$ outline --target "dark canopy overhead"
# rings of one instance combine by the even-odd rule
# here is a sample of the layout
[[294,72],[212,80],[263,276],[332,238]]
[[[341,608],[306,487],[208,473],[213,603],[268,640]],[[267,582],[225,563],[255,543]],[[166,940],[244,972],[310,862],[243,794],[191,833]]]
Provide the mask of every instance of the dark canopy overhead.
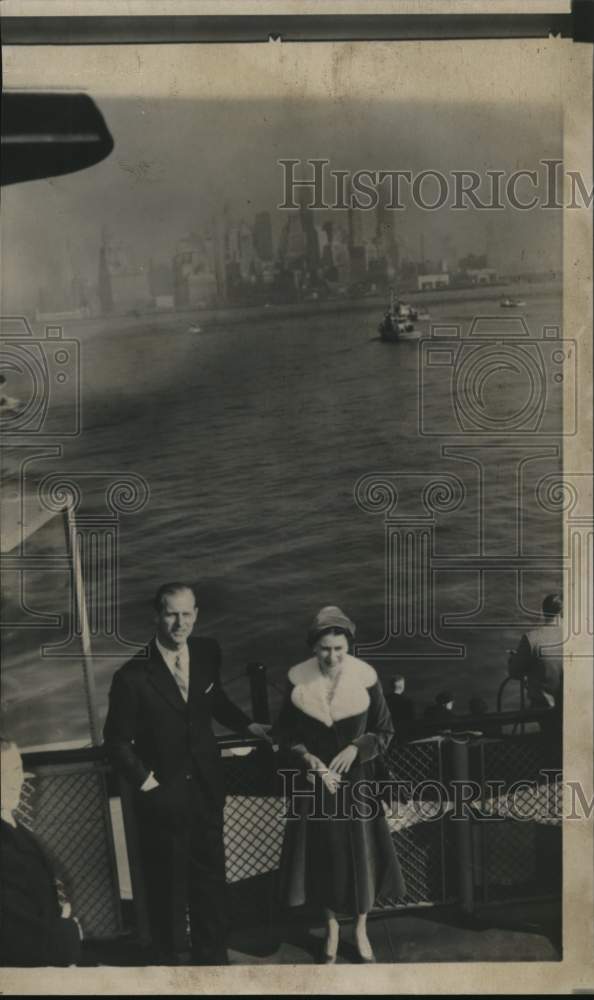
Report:
[[113,139],[97,106],[89,96],[80,93],[66,92],[7,91],[2,94],[2,183],[7,184],[71,173],[92,166],[107,157],[113,148]]

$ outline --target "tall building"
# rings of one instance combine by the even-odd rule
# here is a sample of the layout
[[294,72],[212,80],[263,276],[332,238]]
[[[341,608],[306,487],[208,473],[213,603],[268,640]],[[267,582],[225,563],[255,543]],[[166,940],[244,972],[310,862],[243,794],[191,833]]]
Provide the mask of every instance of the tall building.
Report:
[[299,213],[301,224],[305,238],[305,254],[307,270],[312,277],[317,273],[320,263],[320,252],[318,232],[314,220],[315,218],[312,211],[302,204]]
[[249,279],[253,272],[255,256],[253,238],[251,229],[246,223],[242,221],[239,230],[239,267],[241,278],[245,281]]
[[261,261],[273,261],[273,249],[272,225],[270,212],[264,211],[256,214],[253,230],[253,244],[255,252]]
[[215,304],[217,300],[217,282],[215,274],[214,241],[211,235],[204,237],[192,233],[179,241],[173,261],[174,283],[174,296],[176,308],[200,307]]
[[149,268],[137,262],[130,246],[109,236],[104,229],[99,256],[99,295],[101,311],[106,314],[111,312],[122,313],[146,308],[152,304]]
[[486,254],[478,254],[470,253],[459,260],[459,268],[463,271],[483,269],[488,268],[488,259]]
[[339,284],[344,286],[348,284],[350,277],[350,269],[349,236],[347,228],[341,224],[333,226],[332,255],[333,262],[337,272],[337,279]]
[[240,244],[241,240],[240,227],[237,223],[231,223],[226,227],[225,236],[225,253],[226,257],[229,262],[238,262],[240,257]]
[[157,262],[152,259],[149,262],[149,277],[151,293],[154,297],[173,294],[173,272],[170,263]]
[[105,243],[102,243],[99,252],[99,263],[98,286],[99,305],[101,313],[108,316],[113,310],[113,299],[110,274],[107,262],[107,249]]
[[318,237],[320,253],[320,263],[324,268],[334,268],[333,248],[334,232],[334,226],[331,221],[327,221],[322,226],[318,228]]
[[290,266],[298,262],[304,260],[306,252],[306,237],[299,219],[297,213],[293,212],[287,214],[287,221],[282,231],[279,249],[281,258]]
[[363,246],[364,242],[363,221],[363,211],[350,208],[348,210],[348,240],[350,248]]
[[156,262],[151,258],[149,265],[149,280],[151,293],[155,307],[160,310],[166,310],[174,308],[174,285],[173,270],[170,263]]
[[387,195],[381,188],[378,192],[379,199],[375,214],[375,241],[378,251],[378,256],[385,259],[388,271],[397,272],[399,267],[399,253],[395,235],[395,213],[387,208]]
[[226,252],[226,219],[225,215],[219,215],[215,218],[214,225],[214,265],[218,304],[227,304],[228,292],[227,263]]

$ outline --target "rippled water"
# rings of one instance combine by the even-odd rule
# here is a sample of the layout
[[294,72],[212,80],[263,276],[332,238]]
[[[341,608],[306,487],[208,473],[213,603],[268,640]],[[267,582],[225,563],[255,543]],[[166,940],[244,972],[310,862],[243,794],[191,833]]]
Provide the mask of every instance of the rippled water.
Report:
[[[354,486],[362,476],[380,472],[400,476],[402,512],[423,513],[404,474],[457,475],[464,480],[468,494],[461,508],[438,519],[435,554],[468,558],[478,546],[478,473],[475,466],[440,452],[446,439],[419,435],[419,348],[416,343],[384,344],[376,336],[377,309],[364,312],[276,319],[189,333],[187,321],[108,324],[101,331],[88,326],[77,331],[82,343],[83,434],[66,445],[61,463],[37,463],[38,470],[141,474],[150,485],[150,500],[141,512],[122,516],[120,528],[119,633],[132,643],[142,643],[152,632],[150,597],[160,582],[173,577],[195,581],[201,604],[200,629],[222,641],[227,689],[239,703],[248,704],[245,663],[258,659],[269,667],[272,704],[277,705],[287,667],[307,654],[305,638],[308,622],[323,603],[338,603],[357,621],[361,644],[377,644],[383,636],[386,611],[386,561],[383,515],[362,510],[354,500]],[[385,678],[397,671],[407,675],[410,693],[423,707],[440,688],[451,687],[463,709],[470,694],[481,694],[492,705],[506,670],[506,650],[522,631],[508,574],[500,573],[488,593],[488,606],[480,624],[440,631],[445,641],[466,645],[465,656],[435,656],[424,639],[397,640],[366,655]],[[60,632],[11,627],[6,631],[4,696],[10,724],[24,745],[85,737],[86,720],[78,660],[63,656],[41,659],[39,640],[55,642]],[[505,469],[516,441],[513,435],[499,452],[488,452],[491,477],[485,501],[491,550],[505,553],[511,536],[514,486]],[[444,564],[435,579],[436,616],[472,610],[480,598],[476,572]],[[516,410],[525,387],[521,374],[508,369],[491,373],[482,400],[501,416]],[[527,502],[524,530],[529,551],[551,555],[559,551],[559,520]],[[64,573],[39,572],[27,583],[27,601],[38,611],[64,610],[66,598]],[[453,409],[448,365],[433,373],[425,410],[434,429],[448,429]],[[526,497],[533,497],[533,482],[559,467],[551,432],[560,427],[559,402],[554,391],[547,401],[547,454],[527,466]],[[534,335],[544,325],[560,324],[561,299],[543,289],[526,297],[525,317]],[[537,569],[524,576],[524,599],[528,608],[537,608],[542,594],[561,585],[558,568]],[[467,324],[473,313],[500,311],[496,303],[451,303],[432,307],[432,321]],[[121,652],[95,661],[101,715],[113,669],[123,660]],[[86,482],[87,510],[100,511],[103,487]],[[38,541],[49,550],[62,542],[56,528],[47,528]],[[15,578],[6,585],[10,607],[16,601]],[[492,627],[493,615],[509,622],[502,628]],[[98,649],[113,654],[113,644]]]

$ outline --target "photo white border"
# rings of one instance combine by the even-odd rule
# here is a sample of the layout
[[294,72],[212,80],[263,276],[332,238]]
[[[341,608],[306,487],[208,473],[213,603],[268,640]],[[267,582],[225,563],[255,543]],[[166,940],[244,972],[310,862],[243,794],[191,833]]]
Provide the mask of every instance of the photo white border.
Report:
[[[258,965],[208,969],[180,968],[118,968],[1,970],[2,990],[13,995],[51,995],[264,994],[299,995],[338,994],[496,994],[567,993],[576,990],[594,990],[594,942],[593,919],[594,845],[591,820],[565,821],[564,838],[563,955],[562,962],[438,963],[378,965],[374,967],[340,966],[335,967]],[[564,440],[564,471],[592,471],[591,415],[592,411],[592,216],[588,210],[564,210],[564,331],[579,339],[578,391],[580,403],[580,433]],[[559,39],[544,43],[561,70],[564,111],[564,168],[580,171],[588,190],[592,185],[592,47]],[[592,659],[585,652],[584,644],[576,639],[567,657],[566,676],[565,776],[581,782],[588,800],[593,796],[592,724],[593,686]],[[517,60],[536,42],[515,40],[502,42],[449,42],[454,46],[500,44],[513,47]],[[315,58],[324,58],[328,43],[301,43],[300,49],[311,48]],[[344,46],[368,43],[336,43]]]

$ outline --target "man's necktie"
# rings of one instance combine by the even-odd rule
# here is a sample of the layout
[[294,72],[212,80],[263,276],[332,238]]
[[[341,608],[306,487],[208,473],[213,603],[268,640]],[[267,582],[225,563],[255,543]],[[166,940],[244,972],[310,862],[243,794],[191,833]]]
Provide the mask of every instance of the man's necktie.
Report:
[[175,658],[173,666],[173,674],[183,699],[187,702],[188,698],[188,690],[182,666],[181,657],[178,653]]

